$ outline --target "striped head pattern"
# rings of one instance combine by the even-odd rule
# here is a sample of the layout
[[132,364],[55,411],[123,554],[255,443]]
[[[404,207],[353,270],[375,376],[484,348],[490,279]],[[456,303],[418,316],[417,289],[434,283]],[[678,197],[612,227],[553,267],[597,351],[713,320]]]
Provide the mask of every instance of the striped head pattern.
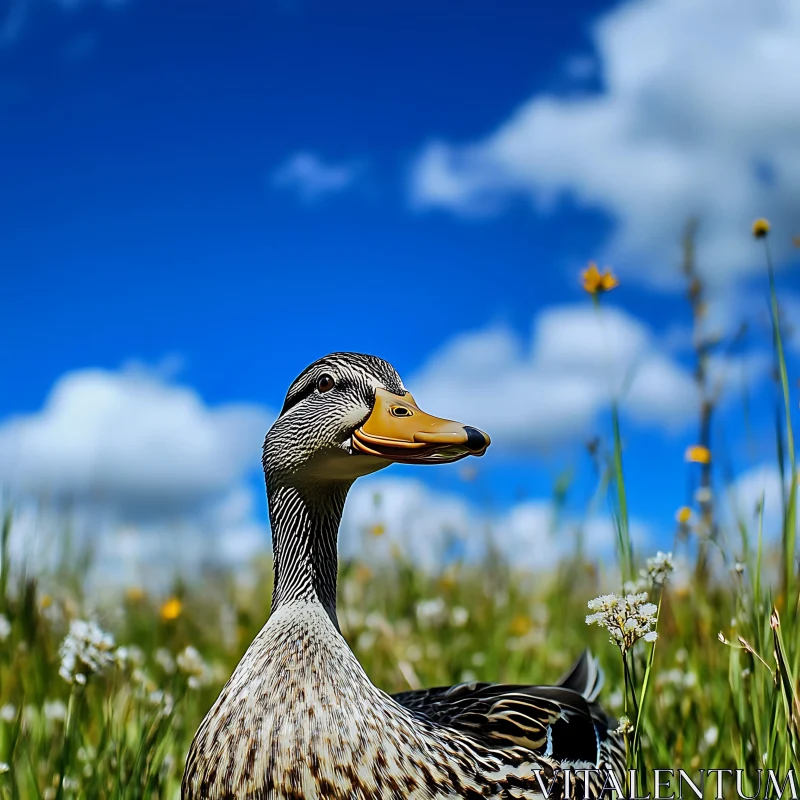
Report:
[[471,455],[482,455],[490,443],[489,436],[475,428],[432,416],[421,411],[391,364],[375,356],[356,353],[339,352],[325,356],[307,367],[291,384],[280,414],[265,438],[262,463],[268,480],[291,484],[352,480],[383,468],[393,462],[414,463],[446,463]]

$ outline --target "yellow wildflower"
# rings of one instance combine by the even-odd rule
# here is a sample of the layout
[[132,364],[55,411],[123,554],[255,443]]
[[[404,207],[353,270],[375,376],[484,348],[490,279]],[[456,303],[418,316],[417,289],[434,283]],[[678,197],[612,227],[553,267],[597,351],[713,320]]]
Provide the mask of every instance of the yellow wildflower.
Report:
[[711,452],[707,447],[700,445],[693,445],[686,449],[685,458],[687,462],[703,464],[709,464],[711,461]]
[[160,613],[162,620],[167,621],[172,621],[178,618],[182,612],[182,603],[180,599],[176,597],[171,597],[161,606]]
[[760,218],[755,220],[752,227],[752,233],[755,238],[760,239],[766,237],[770,230],[770,226],[769,221],[763,218]]
[[372,579],[373,575],[372,570],[367,566],[363,564],[359,564],[356,568],[355,573],[355,577],[357,581],[363,584],[368,582]]
[[691,509],[687,506],[681,506],[676,513],[676,521],[680,524],[686,524],[690,519],[692,514]]
[[517,614],[511,621],[509,627],[509,632],[514,636],[522,636],[529,632],[532,626],[530,618],[522,614]]
[[144,590],[140,587],[136,586],[132,586],[127,588],[126,592],[126,596],[129,601],[133,603],[138,603],[144,598],[145,594]]
[[581,273],[584,290],[590,294],[595,295],[607,292],[615,288],[619,285],[619,281],[610,270],[607,269],[601,273],[595,262],[590,262],[587,269]]
[[456,585],[456,581],[454,576],[452,572],[448,570],[439,578],[438,584],[441,589],[445,591],[449,591],[453,589]]
[[370,527],[370,532],[373,536],[378,537],[382,536],[386,531],[385,525],[381,523],[376,523]]
[[40,607],[43,609],[47,609],[51,607],[53,603],[53,598],[48,594],[44,594],[40,599]]

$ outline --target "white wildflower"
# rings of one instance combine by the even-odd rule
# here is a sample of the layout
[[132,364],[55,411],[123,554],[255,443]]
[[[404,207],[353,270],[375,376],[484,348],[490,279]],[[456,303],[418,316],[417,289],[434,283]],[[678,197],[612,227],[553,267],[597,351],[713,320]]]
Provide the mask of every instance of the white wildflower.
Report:
[[469,613],[467,609],[461,606],[455,606],[451,611],[451,621],[454,627],[464,627],[469,619]]
[[57,699],[52,701],[45,701],[43,705],[43,713],[45,720],[53,722],[58,721],[64,721],[66,718],[67,709],[65,704],[61,700]]
[[32,704],[26,704],[22,710],[22,717],[21,721],[23,730],[27,732],[32,731],[39,721],[39,713],[36,706]]
[[211,672],[208,666],[196,648],[192,646],[188,646],[176,657],[176,663],[179,670],[188,676],[188,684],[190,688],[195,689],[208,684],[211,679]]
[[710,487],[699,487],[695,492],[695,499],[698,504],[702,505],[710,503],[712,498],[712,493]]
[[171,714],[174,708],[174,699],[172,695],[161,690],[152,690],[147,696],[147,702],[158,710],[158,713],[167,716]]
[[77,756],[80,761],[86,762],[94,758],[94,752],[92,748],[80,747],[77,751]]
[[417,644],[412,644],[407,647],[406,652],[406,656],[408,660],[412,662],[419,661],[423,655],[422,650]]
[[416,606],[416,616],[421,625],[432,624],[441,624],[447,618],[447,610],[445,601],[441,598],[435,598],[427,600],[420,600]]
[[0,642],[4,641],[10,636],[11,630],[11,625],[9,621],[5,615],[0,614]]
[[121,646],[117,648],[114,654],[115,660],[120,667],[124,667],[131,666],[136,667],[140,666],[144,663],[145,657],[144,652],[137,645],[131,645],[127,646]]
[[471,661],[474,667],[483,667],[486,663],[487,658],[485,653],[481,651],[477,651],[472,654]]
[[625,735],[631,733],[634,729],[633,725],[627,716],[624,715],[619,718],[619,724],[615,732],[620,735]]
[[383,614],[373,611],[367,614],[363,621],[363,625],[369,630],[384,633],[390,630],[390,624]]
[[11,704],[6,704],[0,707],[0,720],[7,723],[11,723],[15,721],[17,714],[17,710],[15,706]]
[[4,774],[9,772],[10,770],[10,766],[8,763],[4,762],[0,762],[0,774]]
[[659,675],[656,680],[656,686],[669,685],[682,686],[684,674],[682,670],[677,668],[674,668]]
[[647,602],[647,592],[620,596],[613,594],[603,595],[588,602],[588,608],[594,612],[586,617],[586,625],[596,624],[607,629],[611,635],[610,641],[618,646],[624,655],[639,638],[651,643],[657,639],[657,633],[653,629],[658,608],[655,604]]
[[84,685],[88,675],[101,672],[113,663],[114,640],[112,635],[104,631],[94,621],[72,620],[68,633],[60,645],[59,652],[61,663],[58,674],[67,682]]
[[717,743],[719,736],[719,731],[717,727],[712,725],[704,732],[703,737],[704,744],[708,747],[713,747]]
[[156,684],[144,669],[137,667],[131,671],[131,680],[134,685],[145,692],[150,691]]
[[375,646],[377,635],[371,630],[365,630],[358,637],[356,645],[358,649],[363,652],[368,652]]
[[161,647],[156,650],[154,657],[155,662],[160,666],[167,675],[170,675],[174,673],[176,668],[175,661],[171,653],[165,648]]
[[745,566],[744,562],[736,561],[734,567],[735,572],[739,575],[743,574],[745,570]]
[[650,586],[645,570],[640,570],[640,577],[634,581],[630,580],[625,582],[623,585],[623,590],[625,594],[637,594],[647,590]]
[[461,683],[472,683],[476,681],[477,677],[475,673],[471,670],[465,670],[461,673],[460,680]]
[[615,709],[622,708],[624,700],[622,691],[618,688],[616,689],[608,696],[607,700],[608,706]]
[[674,668],[659,674],[656,679],[656,686],[660,688],[666,686],[673,686],[682,689],[692,689],[697,683],[697,677],[695,672],[691,671],[685,671],[679,668]]
[[669,574],[674,571],[674,565],[671,551],[666,553],[658,551],[655,557],[648,558],[646,564],[646,573],[653,586],[660,586],[664,584]]

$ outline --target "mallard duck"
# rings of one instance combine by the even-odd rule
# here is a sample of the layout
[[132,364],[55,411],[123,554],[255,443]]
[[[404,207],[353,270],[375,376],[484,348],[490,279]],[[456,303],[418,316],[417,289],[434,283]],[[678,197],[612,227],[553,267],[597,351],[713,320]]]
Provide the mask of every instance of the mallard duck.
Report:
[[449,463],[470,455],[481,456],[490,444],[489,436],[478,429],[423,413],[391,364],[377,357],[354,353],[333,353],[309,365],[290,386],[280,414],[264,439],[263,460],[273,541],[275,578],[271,616],[246,652],[198,730],[190,748],[182,784],[183,800],[340,800],[539,797],[549,788],[551,797],[563,797],[566,782],[575,796],[597,796],[604,782],[602,772],[580,773],[584,769],[613,772],[620,782],[624,773],[624,749],[610,719],[595,702],[602,678],[595,660],[585,654],[557,687],[475,683],[388,695],[372,683],[341,634],[336,612],[337,534],[346,496],[354,480],[396,462],[415,464]]

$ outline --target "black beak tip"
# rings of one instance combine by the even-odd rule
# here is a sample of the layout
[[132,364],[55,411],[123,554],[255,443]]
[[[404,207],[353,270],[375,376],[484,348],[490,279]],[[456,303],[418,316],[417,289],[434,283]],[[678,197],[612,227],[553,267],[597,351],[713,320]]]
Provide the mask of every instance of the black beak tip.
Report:
[[464,426],[464,429],[467,434],[467,447],[473,452],[478,453],[484,451],[488,445],[487,437],[482,432],[475,428],[470,426]]

